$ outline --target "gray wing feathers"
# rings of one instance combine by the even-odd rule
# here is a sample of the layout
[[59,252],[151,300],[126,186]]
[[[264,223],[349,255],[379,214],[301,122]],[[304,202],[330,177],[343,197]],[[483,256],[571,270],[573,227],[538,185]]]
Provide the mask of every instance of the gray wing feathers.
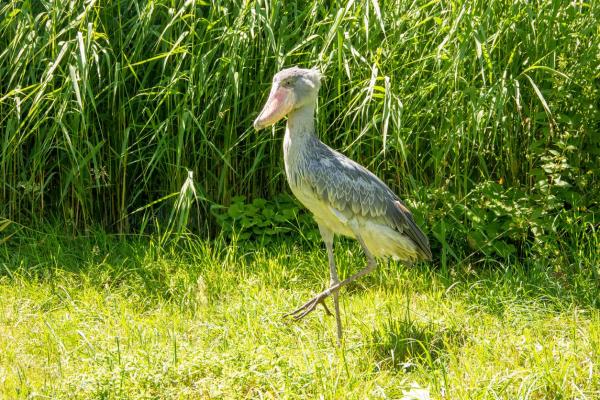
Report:
[[418,246],[424,259],[431,259],[431,253],[428,239],[416,224],[410,212],[397,196],[376,176],[365,168],[341,154],[321,144],[312,150],[318,154],[313,155],[308,163],[305,178],[316,194],[322,199],[341,212],[357,215],[368,218],[380,219],[389,226],[406,235]]
[[[362,168],[358,164],[352,165],[345,160],[317,158],[308,165],[308,170],[305,177],[307,181],[318,196],[340,211],[347,211],[367,217],[375,217],[385,215],[385,200],[378,183],[363,173],[367,170],[362,171],[356,167]],[[345,161],[344,166],[341,161]]]
[[397,226],[401,226],[404,233],[412,239],[415,244],[417,244],[424,259],[429,260],[433,259],[429,244],[429,241],[427,237],[416,224],[411,213],[399,199],[394,202],[392,207],[388,210],[389,217],[395,222]]

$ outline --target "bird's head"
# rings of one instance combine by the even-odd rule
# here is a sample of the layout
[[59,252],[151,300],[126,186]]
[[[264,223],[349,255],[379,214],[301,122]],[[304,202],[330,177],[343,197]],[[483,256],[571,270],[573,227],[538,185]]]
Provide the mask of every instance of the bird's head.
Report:
[[296,67],[286,69],[282,70],[274,76],[270,93],[266,103],[259,115],[253,123],[255,129],[258,130],[268,127],[274,124],[291,112],[307,105],[315,103],[320,85],[321,75],[319,71],[315,69],[304,69]]

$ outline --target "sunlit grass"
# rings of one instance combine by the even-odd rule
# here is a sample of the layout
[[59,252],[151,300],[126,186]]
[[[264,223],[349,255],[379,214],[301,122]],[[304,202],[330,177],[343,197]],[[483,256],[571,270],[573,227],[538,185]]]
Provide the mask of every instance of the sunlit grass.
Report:
[[[19,240],[0,254],[0,395],[7,398],[289,398],[400,398],[414,386],[428,390],[432,399],[509,399],[566,398],[595,399],[600,393],[599,367],[600,363],[600,315],[596,300],[599,294],[598,282],[584,271],[571,271],[568,277],[550,276],[542,266],[515,264],[477,272],[462,264],[445,273],[422,266],[407,268],[397,264],[381,265],[377,272],[344,291],[341,297],[346,336],[343,350],[335,349],[335,321],[319,311],[300,323],[285,322],[281,317],[328,282],[325,251],[311,244],[283,245],[255,252],[217,242],[209,243],[190,238],[171,250],[162,250],[154,240],[120,241],[100,232],[75,240],[48,232]],[[349,271],[361,267],[364,261],[357,245],[338,247],[338,262]]]

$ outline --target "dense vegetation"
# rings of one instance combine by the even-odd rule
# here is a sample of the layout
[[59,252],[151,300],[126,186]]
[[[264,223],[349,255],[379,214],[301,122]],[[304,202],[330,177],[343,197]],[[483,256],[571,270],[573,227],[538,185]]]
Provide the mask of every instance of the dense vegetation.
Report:
[[27,224],[58,218],[77,230],[99,224],[114,232],[138,232],[156,217],[164,222],[170,214],[174,198],[163,199],[179,191],[192,170],[197,207],[192,207],[192,229],[206,233],[216,224],[209,207],[230,204],[234,196],[271,199],[286,188],[281,166],[281,123],[273,136],[253,132],[250,125],[266,95],[272,74],[284,65],[318,66],[327,77],[321,92],[318,129],[322,139],[371,168],[411,202],[443,248],[466,245],[505,256],[518,254],[545,241],[568,237],[578,241],[576,231],[596,229],[599,193],[600,7],[596,2],[510,2],[496,1],[416,3],[401,1],[302,2],[113,1],[109,2],[57,1],[9,1],[0,6],[0,123],[3,133],[0,166],[0,203],[4,217]]
[[[436,398],[593,398],[599,397],[600,244],[600,1],[402,0],[297,1],[119,0],[7,0],[0,3],[0,351],[0,397],[159,398],[190,397],[402,397],[414,381]],[[409,270],[391,265],[349,289],[343,305],[350,338],[346,352],[332,350],[331,321],[316,317],[301,325],[285,325],[277,318],[325,283],[326,259],[310,216],[289,196],[282,170],[281,142],[283,123],[269,132],[254,132],[251,124],[265,100],[272,75],[282,66],[318,67],[325,76],[319,99],[318,128],[321,139],[374,171],[409,204],[432,242],[434,262]],[[344,277],[363,263],[355,243],[342,242],[336,255]],[[302,347],[301,354],[285,350]]]

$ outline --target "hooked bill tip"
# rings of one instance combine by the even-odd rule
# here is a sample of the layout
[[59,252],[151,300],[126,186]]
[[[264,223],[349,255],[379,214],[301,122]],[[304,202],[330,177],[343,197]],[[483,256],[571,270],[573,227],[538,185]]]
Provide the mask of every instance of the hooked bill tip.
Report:
[[255,131],[259,131],[265,128],[267,126],[263,124],[262,124],[260,120],[260,114],[259,117],[258,117],[254,120],[253,125]]

